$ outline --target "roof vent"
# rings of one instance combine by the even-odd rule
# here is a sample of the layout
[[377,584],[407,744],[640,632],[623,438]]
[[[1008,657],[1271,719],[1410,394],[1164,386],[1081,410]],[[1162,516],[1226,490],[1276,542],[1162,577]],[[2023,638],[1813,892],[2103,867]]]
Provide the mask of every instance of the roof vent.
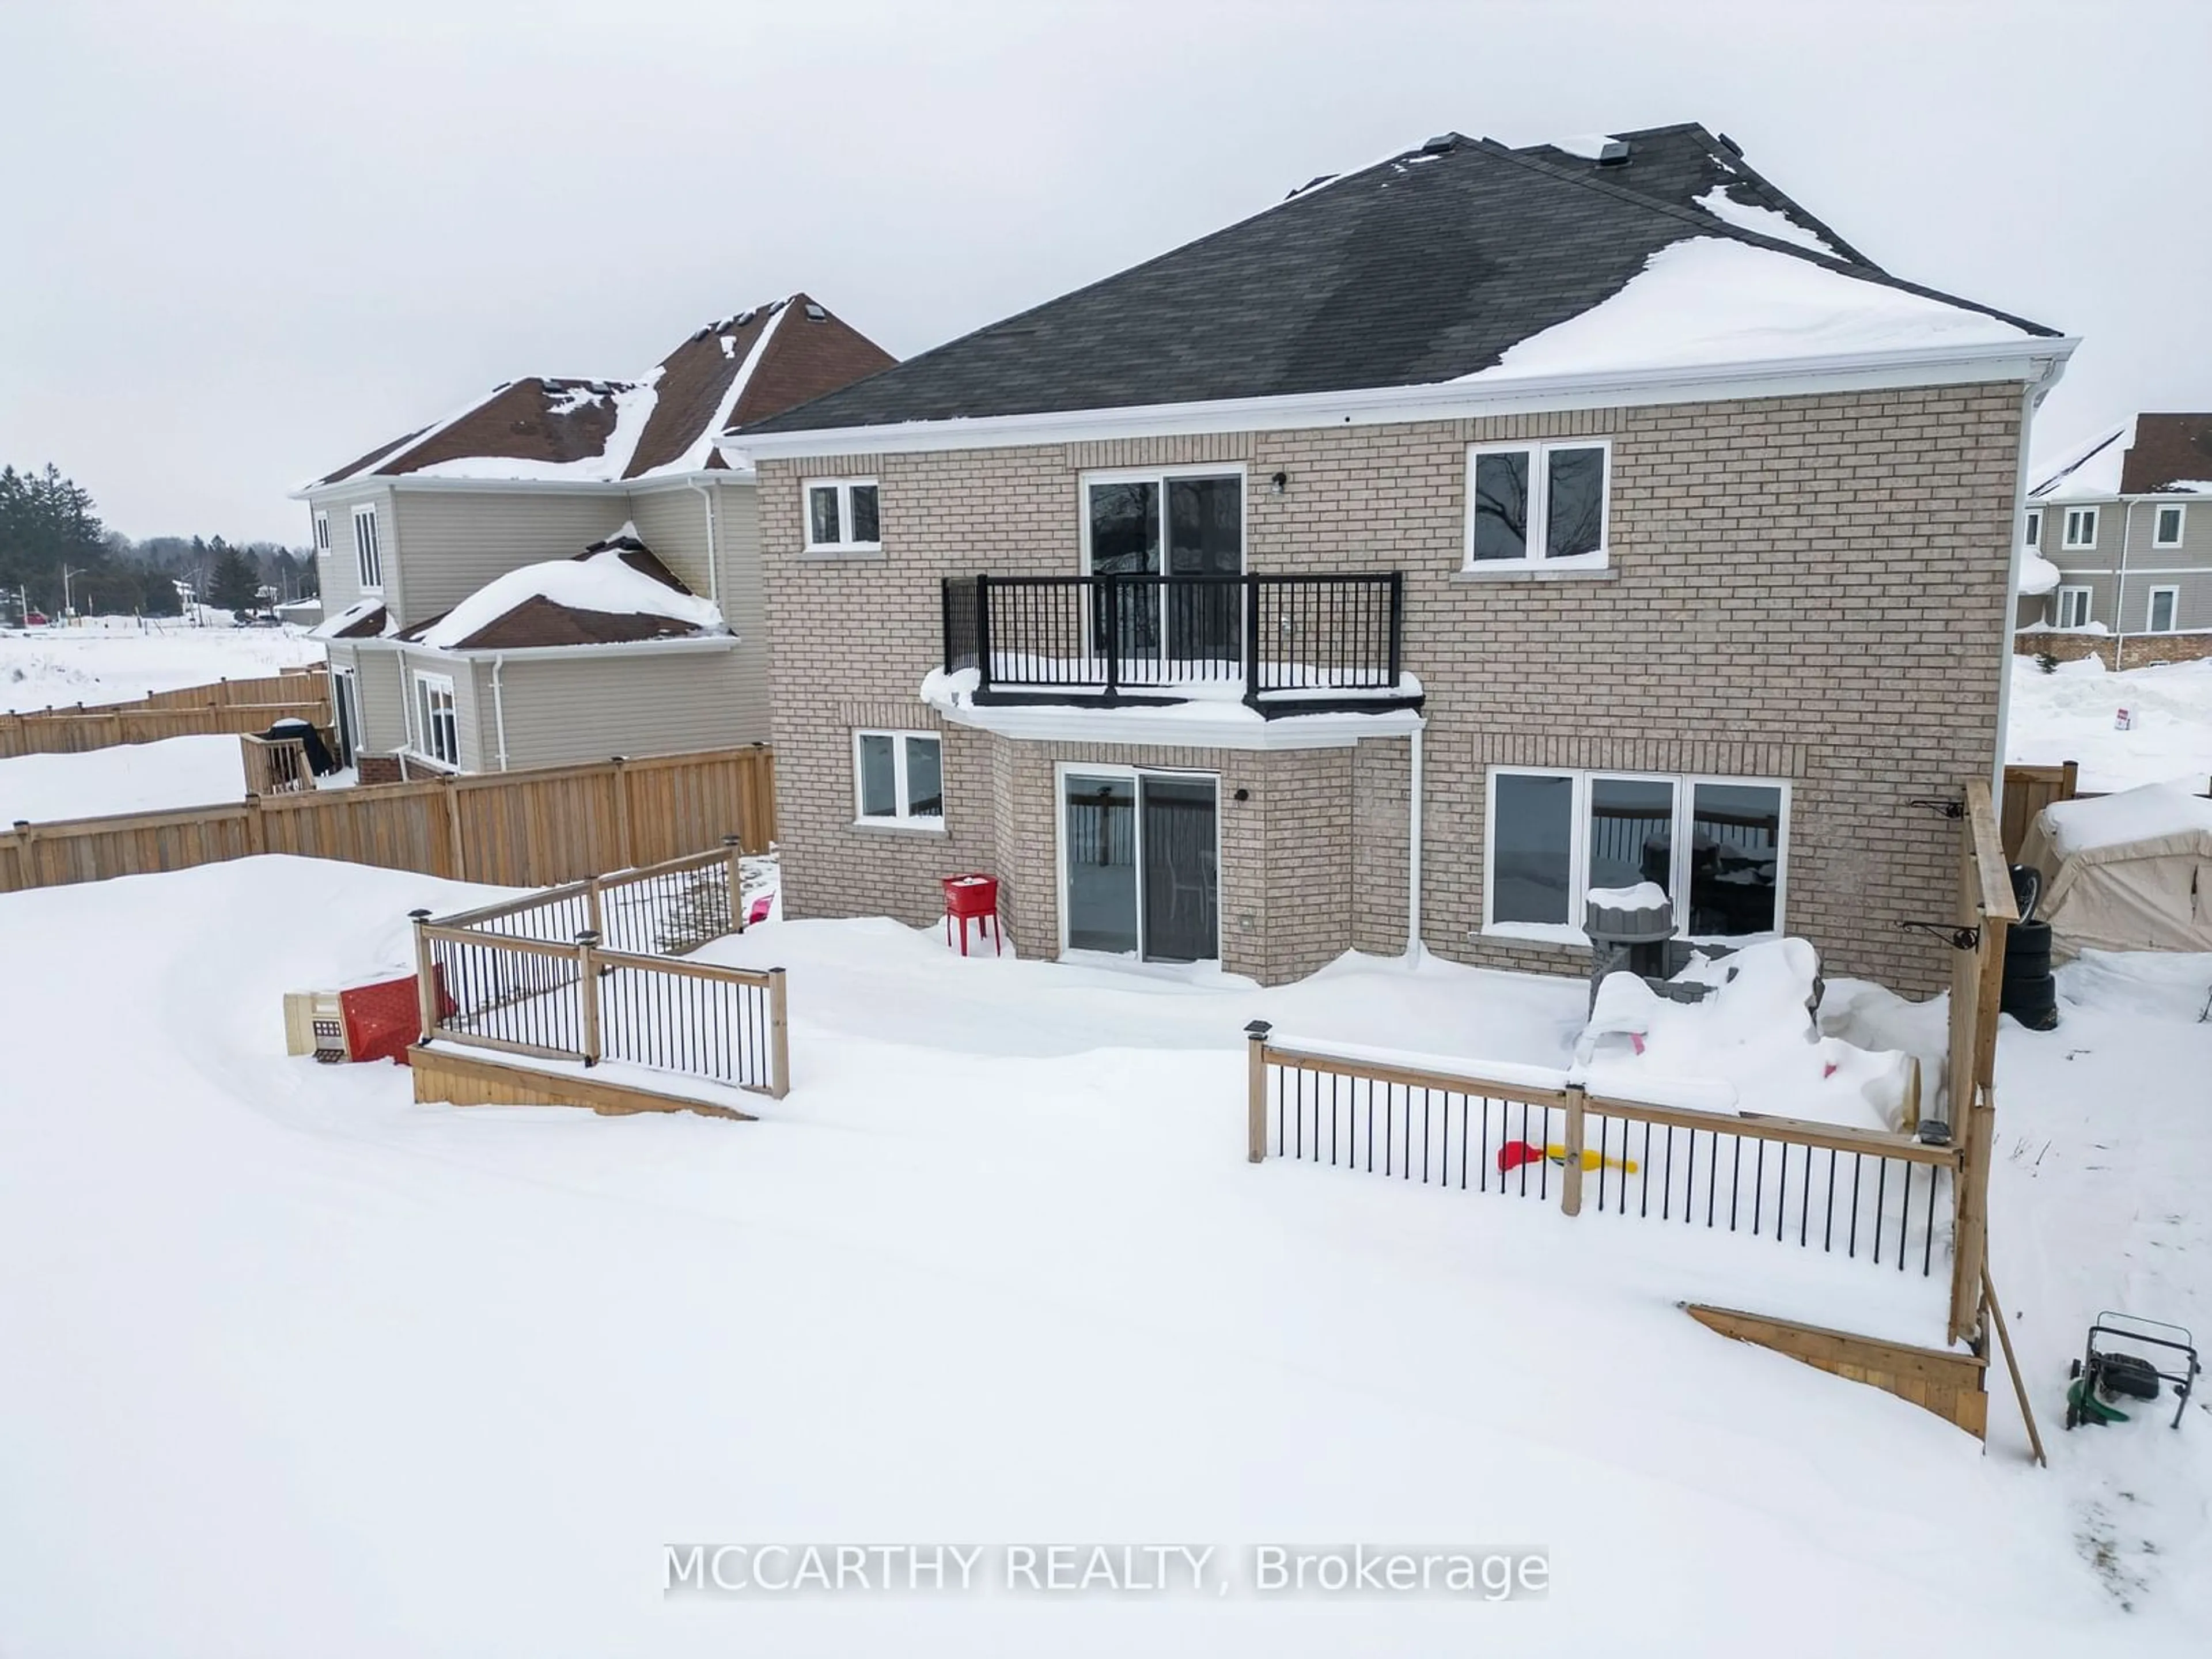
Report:
[[1631,159],[1631,146],[1626,141],[1609,137],[1601,148],[1596,161],[1599,167],[1619,167],[1627,165]]
[[1741,146],[1725,133],[1718,133],[1717,137],[1717,142],[1732,154],[1740,158],[1744,155]]
[[1421,148],[1421,153],[1431,155],[1447,154],[1453,150],[1459,140],[1459,135],[1455,132],[1449,132],[1429,138]]
[[805,315],[809,321],[817,321],[826,320],[827,312],[817,304],[810,302],[805,307]]

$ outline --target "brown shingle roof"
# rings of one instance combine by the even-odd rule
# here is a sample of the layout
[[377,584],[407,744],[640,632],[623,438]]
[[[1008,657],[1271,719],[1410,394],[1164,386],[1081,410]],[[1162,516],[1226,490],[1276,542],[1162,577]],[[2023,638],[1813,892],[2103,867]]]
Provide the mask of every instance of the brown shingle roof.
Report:
[[2136,417],[2135,441],[2124,458],[2121,475],[2121,493],[2129,495],[2157,493],[2180,483],[2212,480],[2212,414],[2144,413]]
[[[514,650],[548,647],[622,643],[698,635],[702,630],[690,622],[654,614],[610,612],[564,605],[541,594],[532,596],[447,648],[457,650]],[[631,536],[620,535],[596,544],[574,557],[579,560],[616,550],[624,565],[681,594],[691,592],[642,542]],[[417,643],[451,612],[450,609],[397,635],[402,643]]]

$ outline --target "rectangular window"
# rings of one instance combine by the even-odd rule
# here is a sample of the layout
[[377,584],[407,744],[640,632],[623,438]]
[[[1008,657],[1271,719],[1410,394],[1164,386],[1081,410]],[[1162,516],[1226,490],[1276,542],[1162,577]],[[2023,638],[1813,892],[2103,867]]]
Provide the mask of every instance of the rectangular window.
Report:
[[873,551],[881,549],[878,485],[873,478],[806,480],[805,483],[806,548],[809,551]]
[[353,524],[360,589],[365,592],[380,592],[383,587],[377,515],[374,505],[353,508]]
[[2166,505],[2155,506],[2153,546],[2164,549],[2179,548],[2183,544],[2185,526],[2185,507],[2180,504]]
[[430,759],[457,768],[460,763],[453,679],[449,677],[418,672],[415,674],[418,739],[422,752]]
[[2176,586],[2153,586],[2148,592],[2148,631],[2154,634],[2176,631],[2179,588]]
[[2039,547],[2042,515],[2041,509],[2030,509],[2026,515],[2025,544],[2031,549]]
[[2056,592],[2057,604],[2057,626],[2064,629],[2085,628],[2090,619],[2091,589],[2085,586],[2060,586]]
[[933,733],[891,731],[860,731],[854,733],[855,788],[858,819],[862,823],[901,823],[934,830],[943,829],[941,740]]
[[1656,884],[1671,897],[1678,934],[1697,939],[1741,939],[1781,933],[1788,787],[1776,781],[1499,769],[1491,772],[1488,862],[1485,887],[1486,932],[1580,943],[1585,897],[1594,890]]
[[1468,447],[1466,558],[1469,567],[1518,562],[1555,568],[1602,568],[1608,557],[1610,440],[1586,439],[1535,444],[1488,444]]
[[314,544],[319,556],[327,556],[331,550],[329,515],[326,512],[318,511],[313,515],[313,532]]
[[2065,514],[2063,544],[2066,549],[2086,549],[2094,547],[2098,538],[2098,509],[2094,507],[2068,508]]

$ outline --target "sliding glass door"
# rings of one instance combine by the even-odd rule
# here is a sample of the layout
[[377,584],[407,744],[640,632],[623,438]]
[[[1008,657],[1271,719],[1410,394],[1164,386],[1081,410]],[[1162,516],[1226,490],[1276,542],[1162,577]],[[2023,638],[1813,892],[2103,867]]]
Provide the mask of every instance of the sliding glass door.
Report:
[[[1231,474],[1121,476],[1085,480],[1087,573],[1095,575],[1237,576],[1243,572],[1243,476]],[[1242,609],[1234,584],[1133,584],[1120,594],[1111,621],[1103,593],[1093,599],[1093,640],[1115,639],[1124,659],[1161,679],[1187,677],[1177,665],[1240,661]]]
[[1218,959],[1218,790],[1213,778],[1173,773],[1068,771],[1061,781],[1063,901],[1066,949],[1114,953],[1165,963]]

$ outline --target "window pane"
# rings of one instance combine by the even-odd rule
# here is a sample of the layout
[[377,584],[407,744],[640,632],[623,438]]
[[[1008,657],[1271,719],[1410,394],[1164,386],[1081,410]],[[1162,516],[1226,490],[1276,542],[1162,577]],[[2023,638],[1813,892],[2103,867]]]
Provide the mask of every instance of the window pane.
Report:
[[850,489],[851,538],[854,542],[872,544],[879,541],[878,495],[878,486],[856,484]]
[[2156,539],[2163,543],[2177,543],[2182,537],[2182,513],[2179,507],[2162,507],[2159,510],[2156,533]]
[[888,817],[897,816],[893,740],[889,735],[866,734],[860,737],[860,815],[865,817]]
[[2027,516],[2025,539],[2027,545],[2032,548],[2038,546],[2039,541],[2040,514],[2031,513]]
[[905,739],[907,766],[908,812],[909,816],[936,817],[942,815],[941,783],[941,750],[939,738],[911,737]]
[[1674,786],[1670,781],[1596,777],[1591,782],[1588,887],[1616,890],[1649,880],[1673,895],[1671,844]]
[[2177,592],[2172,589],[2153,590],[2150,598],[2149,632],[2172,631],[2174,625],[2174,612]]
[[833,485],[811,488],[809,492],[809,538],[811,544],[832,545],[841,542],[838,492]]
[[1478,454],[1474,465],[1473,558],[1479,560],[1524,558],[1527,555],[1528,489],[1530,456],[1527,451]]
[[1169,531],[1169,574],[1237,575],[1242,571],[1242,478],[1235,476],[1224,477],[1171,479],[1168,483]]
[[1777,926],[1776,902],[1782,848],[1781,789],[1765,786],[1698,783],[1693,788],[1690,882],[1691,899],[1690,933],[1705,938],[1774,933]]
[[1547,455],[1549,477],[1546,526],[1547,556],[1559,558],[1599,551],[1602,544],[1606,453],[1602,447],[1554,449]]
[[1507,774],[1496,777],[1492,815],[1492,918],[1496,922],[1564,924],[1570,921],[1573,779]]
[[1158,485],[1154,482],[1092,484],[1088,490],[1092,572],[1097,574],[1158,574],[1160,570]]

